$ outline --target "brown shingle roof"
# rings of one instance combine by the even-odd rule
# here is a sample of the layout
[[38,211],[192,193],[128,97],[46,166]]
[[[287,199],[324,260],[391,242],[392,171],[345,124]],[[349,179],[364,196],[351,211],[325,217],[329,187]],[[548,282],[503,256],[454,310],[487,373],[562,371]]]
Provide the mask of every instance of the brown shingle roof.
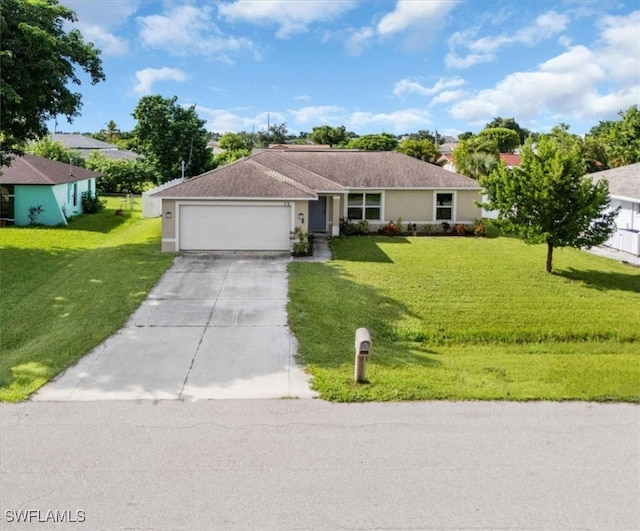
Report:
[[611,196],[623,197],[633,199],[640,201],[640,162],[626,166],[597,172],[589,175],[595,180],[606,179],[609,184],[609,191]]
[[6,167],[0,168],[0,183],[4,184],[25,185],[55,185],[60,184],[93,178],[100,177],[100,173],[89,170],[79,167],[29,154],[23,156],[14,158],[10,166]]
[[316,192],[344,192],[350,189],[366,188],[387,189],[479,189],[477,182],[469,178],[443,169],[439,167],[396,152],[312,151],[287,150],[281,151],[271,150],[262,152],[209,172],[154,194],[161,197],[254,198],[317,198]]
[[464,188],[479,189],[477,182],[467,177],[445,170],[440,167],[400,153],[391,151],[369,152],[363,151],[359,152],[335,150],[331,152],[320,152],[286,151],[278,153],[279,156],[341,185],[350,188]]
[[285,178],[270,174],[267,168],[249,163],[249,159],[241,159],[232,163],[210,171],[152,195],[160,197],[166,197],[185,198],[190,197],[215,198],[279,198],[284,199],[307,198],[316,198],[317,196],[313,191],[289,182]]

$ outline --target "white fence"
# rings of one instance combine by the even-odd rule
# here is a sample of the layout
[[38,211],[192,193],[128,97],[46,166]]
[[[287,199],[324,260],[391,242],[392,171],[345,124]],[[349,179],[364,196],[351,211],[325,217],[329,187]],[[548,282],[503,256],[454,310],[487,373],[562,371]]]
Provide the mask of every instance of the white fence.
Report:
[[640,231],[627,229],[618,229],[605,243],[605,245],[621,251],[627,252],[636,256],[640,256]]
[[143,192],[142,197],[142,211],[143,217],[147,218],[158,217],[162,215],[162,206],[160,197],[154,197],[150,195],[175,185],[183,182],[184,178],[178,178],[171,181],[169,181],[153,189]]

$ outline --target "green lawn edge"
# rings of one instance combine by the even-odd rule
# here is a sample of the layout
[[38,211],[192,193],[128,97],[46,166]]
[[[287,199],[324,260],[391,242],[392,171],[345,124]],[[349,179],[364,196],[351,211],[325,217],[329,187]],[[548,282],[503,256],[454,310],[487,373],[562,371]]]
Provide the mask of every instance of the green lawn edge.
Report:
[[0,285],[3,303],[0,313],[0,401],[15,402],[25,400],[42,386],[120,329],[127,321],[172,262],[175,255],[160,252],[160,219],[143,219],[138,209],[116,216],[115,209],[120,207],[120,199],[112,198],[108,209],[99,214],[81,216],[71,221],[68,227],[3,228],[0,234]]
[[[312,376],[312,385],[322,399],[341,402],[411,400],[562,400],[640,402],[640,270],[579,250],[563,249],[557,254],[555,274],[544,273],[544,246],[529,246],[514,238],[398,238],[366,237],[333,239],[331,243],[335,259],[324,263],[293,263],[289,265],[289,323],[298,343],[298,360]],[[366,383],[354,383],[354,332],[361,325],[371,330],[374,350],[367,363]]]

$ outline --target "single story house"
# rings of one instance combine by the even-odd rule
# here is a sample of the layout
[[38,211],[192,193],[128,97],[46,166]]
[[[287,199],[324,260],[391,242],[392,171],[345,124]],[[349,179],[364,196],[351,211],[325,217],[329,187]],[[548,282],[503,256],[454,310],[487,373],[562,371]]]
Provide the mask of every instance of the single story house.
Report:
[[397,152],[375,152],[332,150],[298,150],[266,150],[155,193],[162,198],[162,250],[167,251],[201,250],[290,250],[290,232],[299,227],[305,232],[322,232],[338,236],[341,217],[353,221],[367,220],[372,232],[392,220],[418,224],[472,223],[482,215],[476,204],[480,199],[480,188],[474,180]]
[[0,168],[0,224],[4,226],[9,225],[24,226],[32,224],[39,224],[53,226],[67,224],[67,217],[82,213],[82,193],[95,194],[96,188],[96,180],[101,174],[93,171],[29,154],[14,158],[10,166]]
[[90,136],[74,133],[54,133],[51,137],[52,141],[60,143],[65,147],[73,150],[86,159],[93,153],[97,152],[105,157],[109,159],[118,160],[127,159],[134,160],[140,157],[140,155],[130,150],[122,150],[116,145],[96,139]]
[[627,252],[640,257],[640,162],[626,166],[597,172],[590,175],[594,180],[606,179],[608,182],[612,208],[620,208],[616,220],[616,230],[607,241],[605,245],[621,251]]

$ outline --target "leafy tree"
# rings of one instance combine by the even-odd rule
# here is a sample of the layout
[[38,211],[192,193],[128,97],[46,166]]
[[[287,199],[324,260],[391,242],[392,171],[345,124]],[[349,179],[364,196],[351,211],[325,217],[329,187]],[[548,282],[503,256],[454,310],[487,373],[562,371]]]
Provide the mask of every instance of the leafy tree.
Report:
[[500,153],[512,153],[520,144],[520,140],[516,131],[502,127],[498,127],[496,128],[484,128],[478,135],[478,137],[496,142]]
[[427,139],[407,139],[400,142],[397,148],[397,151],[404,154],[427,162],[434,163],[439,159],[440,153],[433,142]]
[[29,144],[25,151],[34,155],[61,162],[74,164],[74,166],[85,167],[85,161],[83,157],[75,151],[64,146],[61,142],[53,141],[47,136],[36,142]]
[[458,140],[461,141],[469,139],[473,137],[474,135],[472,132],[468,131],[466,132],[460,133],[458,136]]
[[612,127],[615,122],[610,120],[605,121],[600,121],[597,126],[593,126],[587,134],[588,136],[599,137],[603,137],[608,135]]
[[420,130],[416,133],[412,133],[409,135],[409,139],[414,140],[428,140],[435,144],[440,145],[445,142],[445,138],[436,131],[433,133],[428,130]]
[[240,159],[251,155],[251,151],[246,149],[235,149],[231,150],[225,150],[224,152],[216,154],[214,157],[214,167],[219,167],[230,163]]
[[489,175],[492,171],[496,169],[499,164],[499,158],[493,153],[480,151],[476,152],[471,152],[466,155],[464,159],[463,172],[459,170],[456,164],[456,170],[457,172],[477,180],[485,176]]
[[96,151],[87,158],[86,167],[103,174],[97,181],[96,185],[100,193],[124,193],[139,194],[155,181],[155,168],[150,165],[143,159],[111,159]]
[[457,173],[476,179],[489,174],[497,166],[499,159],[499,150],[497,142],[493,139],[486,136],[477,135],[461,141],[453,151],[453,160],[455,167]]
[[288,137],[288,130],[285,122],[280,124],[274,124],[269,126],[269,130],[271,142],[277,144],[285,143]]
[[586,172],[591,173],[607,169],[607,154],[603,142],[598,138],[587,135],[584,138],[576,134],[569,133],[570,126],[565,123],[560,123],[552,128],[550,134],[564,149],[569,150],[573,149],[579,152],[586,165]]
[[634,105],[625,111],[620,111],[621,120],[612,123],[606,132],[600,135],[607,157],[608,167],[616,167],[628,165],[636,162],[640,162],[640,112],[638,105]]
[[584,158],[586,165],[587,173],[592,173],[604,170],[609,168],[608,161],[608,156],[604,142],[599,138],[586,135],[582,141]]
[[184,163],[185,176],[194,176],[213,168],[213,155],[207,144],[208,135],[204,127],[205,121],[198,117],[193,106],[186,108],[177,105],[177,96],[166,99],[159,95],[143,96],[132,114],[138,122],[133,131],[136,144],[135,150],[145,155],[147,160],[154,166],[158,183],[166,182],[181,175],[182,165]]
[[547,243],[546,272],[552,272],[553,252],[555,248],[568,246],[578,248],[598,245],[605,241],[614,229],[615,210],[611,212],[607,181],[603,180],[594,183],[585,173],[585,167],[579,150],[574,146],[567,145],[552,135],[542,135],[535,147],[530,139],[522,150],[522,162],[520,166],[509,169],[502,164],[488,176],[479,180],[488,198],[484,208],[498,211],[498,218],[507,230],[514,230],[528,243]]
[[66,116],[69,122],[78,115],[81,107],[81,94],[72,91],[70,86],[82,84],[76,73],[77,66],[89,75],[93,85],[105,79],[98,51],[92,43],[86,43],[78,30],[65,31],[67,24],[76,20],[75,12],[53,0],[26,1],[22,0],[2,0],[0,14],[0,71],[2,75],[0,82],[0,106],[2,117],[2,129],[0,133],[0,165],[10,164],[10,154],[23,154],[23,148],[27,141],[45,136],[47,132],[46,121],[59,115]]
[[514,118],[510,118],[496,117],[490,122],[485,125],[485,129],[500,128],[506,128],[514,131],[518,134],[519,140],[519,145],[524,144],[527,138],[528,138],[533,134],[527,129],[522,127],[516,122]]
[[106,125],[106,128],[102,129],[99,133],[92,135],[93,137],[106,142],[112,143],[116,143],[120,138],[121,132],[117,125],[115,121],[109,120]]
[[365,135],[349,141],[346,146],[349,149],[357,149],[365,151],[392,151],[398,147],[398,141],[395,136],[388,133],[382,133],[380,134],[373,134]]
[[218,144],[221,149],[232,151],[244,150],[250,153],[254,145],[254,140],[251,134],[244,132],[237,133],[227,132],[220,137]]
[[345,126],[332,127],[324,124],[323,126],[313,127],[309,137],[315,144],[334,146],[342,145],[348,141],[347,131]]

